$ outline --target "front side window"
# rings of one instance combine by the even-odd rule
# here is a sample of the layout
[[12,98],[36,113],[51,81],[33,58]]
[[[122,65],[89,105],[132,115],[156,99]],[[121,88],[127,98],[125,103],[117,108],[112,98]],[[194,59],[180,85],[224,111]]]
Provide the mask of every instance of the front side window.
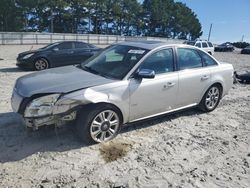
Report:
[[48,45],[41,48],[42,49],[50,49],[58,45],[58,43],[50,43],[52,44],[48,44]]
[[60,50],[72,49],[72,42],[65,42],[58,44],[57,48]]
[[174,70],[174,66],[173,53],[172,49],[165,49],[154,53],[147,58],[146,59],[142,64],[140,68],[143,69],[147,69],[154,70],[156,74],[167,73],[167,72],[171,72]]
[[182,48],[178,48],[177,50],[178,54],[178,58],[179,68],[181,70],[189,69],[202,67],[202,60],[200,56],[196,50],[192,49]]
[[123,79],[126,75],[138,62],[149,50],[137,47],[132,46],[120,45],[115,45],[110,47],[109,47],[96,56],[93,56],[93,57],[89,59],[81,65],[84,70],[106,77],[114,79]]
[[207,48],[208,46],[206,42],[202,42],[202,44],[203,48]]

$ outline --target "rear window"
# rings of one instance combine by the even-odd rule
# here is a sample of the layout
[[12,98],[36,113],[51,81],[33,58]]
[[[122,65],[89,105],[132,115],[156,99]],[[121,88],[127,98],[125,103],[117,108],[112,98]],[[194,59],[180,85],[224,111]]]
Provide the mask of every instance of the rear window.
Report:
[[211,47],[213,47],[213,44],[210,42],[208,42],[208,46]]
[[207,48],[208,46],[206,42],[202,42],[202,44],[203,48]]

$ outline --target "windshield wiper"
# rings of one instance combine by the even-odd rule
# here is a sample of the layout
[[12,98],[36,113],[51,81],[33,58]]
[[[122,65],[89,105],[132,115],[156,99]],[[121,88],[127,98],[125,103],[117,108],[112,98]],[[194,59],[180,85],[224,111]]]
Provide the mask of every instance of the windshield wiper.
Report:
[[86,66],[81,66],[83,70],[84,70],[97,75],[110,79],[116,79],[114,78],[109,76],[101,73],[97,71],[90,67]]
[[99,72],[95,70],[90,67],[86,66],[82,66],[83,70],[90,72],[94,74],[100,75],[100,73]]

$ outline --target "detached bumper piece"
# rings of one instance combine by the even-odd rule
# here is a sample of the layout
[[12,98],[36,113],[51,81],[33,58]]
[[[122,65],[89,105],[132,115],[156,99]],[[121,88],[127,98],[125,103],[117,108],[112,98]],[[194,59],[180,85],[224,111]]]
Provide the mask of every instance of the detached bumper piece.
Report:
[[250,84],[250,72],[245,73],[243,74],[239,74],[236,72],[234,72],[236,79],[241,83],[246,84]]

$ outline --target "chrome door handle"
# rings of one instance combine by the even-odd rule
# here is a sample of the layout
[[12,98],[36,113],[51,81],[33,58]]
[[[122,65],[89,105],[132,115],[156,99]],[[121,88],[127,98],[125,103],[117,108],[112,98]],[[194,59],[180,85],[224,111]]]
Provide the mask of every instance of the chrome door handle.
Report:
[[203,75],[201,78],[201,80],[205,80],[209,79],[209,76],[207,75]]
[[169,88],[174,86],[175,84],[176,83],[168,82],[165,86],[164,84],[164,88]]

